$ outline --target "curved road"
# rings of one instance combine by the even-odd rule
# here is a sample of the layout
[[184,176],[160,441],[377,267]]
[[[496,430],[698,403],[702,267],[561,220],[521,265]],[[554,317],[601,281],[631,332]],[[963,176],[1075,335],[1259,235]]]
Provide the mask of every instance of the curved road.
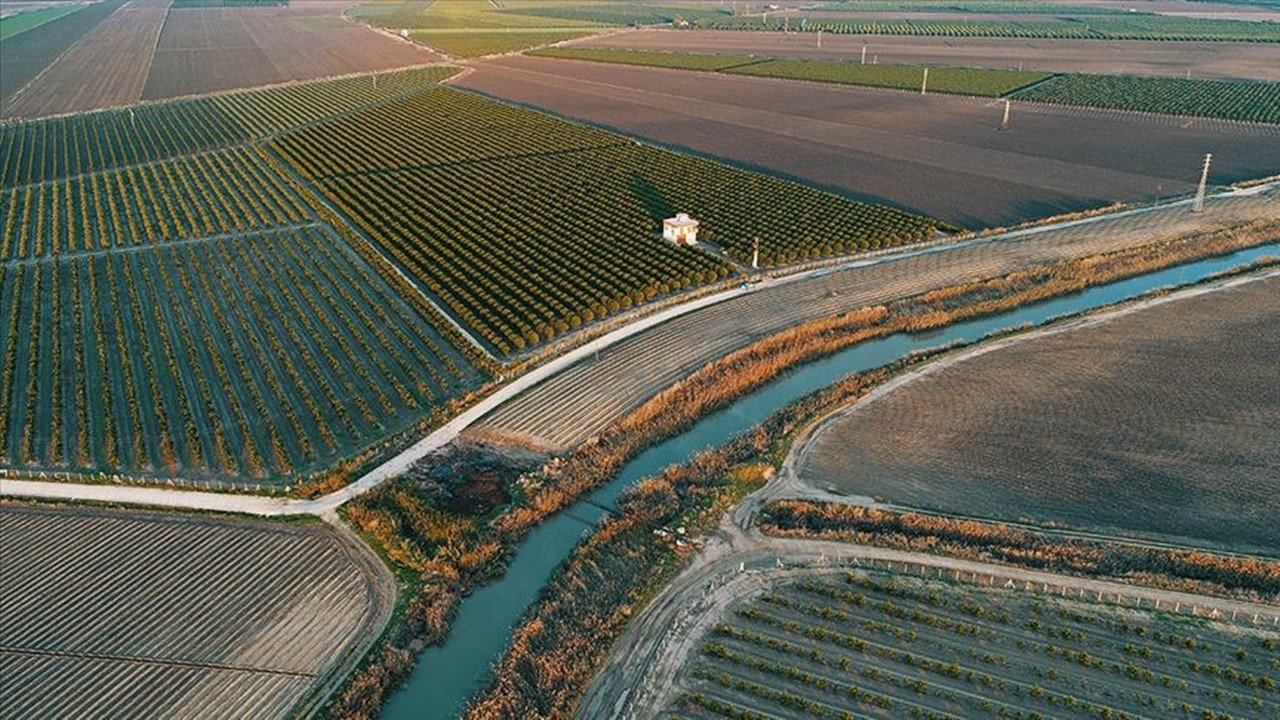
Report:
[[[1188,200],[950,243],[902,250],[872,258],[864,257],[754,285],[735,288],[661,310],[602,336],[519,377],[348,486],[317,499],[303,500],[117,484],[86,484],[23,479],[0,479],[0,496],[128,504],[240,513],[269,516],[311,514],[330,518],[339,506],[407,470],[419,459],[453,441],[464,430],[476,424],[521,433],[522,418],[534,417],[537,430],[548,405],[555,407],[554,427],[563,428],[547,446],[564,447],[593,433],[695,367],[766,334],[811,317],[915,293],[955,281],[992,276],[1049,259],[1084,256],[1110,249],[1148,243],[1160,236],[1178,235],[1265,217],[1280,217],[1279,181],[1243,190],[1230,190],[1209,198],[1204,213],[1191,214]],[[668,322],[686,316],[685,322],[707,325],[700,318],[714,318],[712,333],[729,339],[723,343],[701,343],[702,355],[684,347],[677,352],[661,351],[673,331],[681,334],[684,326]],[[757,326],[749,329],[720,322],[726,313],[696,311],[720,305]],[[726,303],[739,298],[758,306],[754,316]],[[602,382],[598,374],[605,369],[605,379],[617,375],[643,379],[638,383]],[[644,332],[662,324],[660,332]]]

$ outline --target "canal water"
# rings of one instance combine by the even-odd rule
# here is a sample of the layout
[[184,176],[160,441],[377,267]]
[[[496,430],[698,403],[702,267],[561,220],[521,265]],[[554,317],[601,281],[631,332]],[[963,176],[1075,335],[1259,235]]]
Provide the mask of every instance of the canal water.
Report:
[[405,686],[390,699],[381,716],[390,720],[444,720],[457,718],[485,685],[492,665],[500,659],[516,626],[554,572],[618,497],[639,479],[656,475],[669,465],[683,463],[702,450],[725,443],[788,404],[847,375],[880,367],[912,354],[991,335],[1110,305],[1159,289],[1185,285],[1280,252],[1280,242],[1143,275],[925,333],[901,333],[859,344],[819,361],[804,365],[708,416],[684,432],[653,446],[629,462],[614,480],[532,530],[516,550],[506,574],[463,600],[446,643],[425,649]]

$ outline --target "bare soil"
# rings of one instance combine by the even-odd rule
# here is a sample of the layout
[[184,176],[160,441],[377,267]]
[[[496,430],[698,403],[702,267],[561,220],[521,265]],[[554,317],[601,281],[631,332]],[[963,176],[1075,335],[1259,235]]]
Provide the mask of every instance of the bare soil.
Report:
[[1116,41],[958,37],[917,37],[823,34],[819,49],[815,33],[770,33],[727,31],[684,31],[645,29],[571,43],[582,46],[652,50],[860,60],[863,46],[867,46],[867,61],[888,64],[936,64],[973,67],[1018,68],[1065,72],[1112,73],[1183,76],[1190,70],[1192,77],[1280,80],[1280,46],[1263,43]]
[[175,10],[171,12],[155,52],[154,64],[142,96],[148,100],[353,73],[389,69],[438,61],[442,58],[422,47],[340,18],[343,3],[296,3],[284,8],[220,8]]
[[13,98],[9,111],[15,117],[34,117],[128,104],[138,101],[150,69],[152,54],[169,8],[170,0],[134,0],[123,6],[67,51]]
[[274,523],[207,516],[91,508],[21,506],[0,504],[0,671],[0,706],[12,720],[81,717],[207,717],[274,718],[310,715],[301,707],[343,672],[382,629],[395,603],[395,582],[384,566],[352,536],[317,523]]
[[1022,520],[1274,554],[1280,549],[1280,499],[1280,375],[1275,361],[1280,355],[1280,279],[1271,278],[1147,309],[1105,323],[1012,345],[921,376],[821,427],[801,454],[796,472],[809,485],[932,511],[1006,520]]
[[1232,123],[1014,103],[1010,130],[998,130],[1003,107],[998,101],[867,88],[531,57],[514,57],[476,63],[476,71],[455,84],[739,164],[797,178],[848,196],[909,208],[967,228],[998,226],[1119,202],[1144,202],[1193,190],[1204,152],[1214,152],[1214,181],[1225,182],[1273,174],[1280,166],[1280,129]]
[[5,40],[0,46],[0,107],[0,118],[12,117],[9,106],[12,96],[29,83],[60,56],[113,13],[125,0],[107,0],[49,22]]

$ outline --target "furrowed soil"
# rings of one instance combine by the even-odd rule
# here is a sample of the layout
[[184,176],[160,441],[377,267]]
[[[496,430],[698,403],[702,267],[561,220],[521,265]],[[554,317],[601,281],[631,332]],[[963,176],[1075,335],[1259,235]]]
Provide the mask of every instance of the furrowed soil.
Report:
[[800,453],[797,474],[807,484],[931,511],[1012,521],[1027,521],[1269,554],[1280,552],[1280,405],[1280,380],[1275,359],[1280,356],[1280,279],[1274,278],[1148,309],[1102,324],[1020,343],[938,369],[824,424]]
[[1214,152],[1214,182],[1225,182],[1273,174],[1280,166],[1280,128],[1014,102],[1009,130],[998,130],[1004,105],[1000,101],[889,90],[532,57],[512,57],[477,63],[476,71],[455,83],[481,92],[638,135],[662,143],[802,180],[848,196],[909,208],[966,228],[998,226],[1120,202],[1142,202],[1193,191],[1204,152]]
[[440,56],[410,42],[394,38],[340,18],[343,3],[295,3],[287,7],[182,9],[172,11],[161,35],[142,97],[149,100],[415,65],[441,60]]
[[213,517],[109,509],[7,505],[0,505],[0,646],[0,705],[11,720],[81,717],[211,717],[270,718],[309,714],[303,708],[349,666],[387,621],[394,602],[394,578],[359,542],[318,523],[283,524]]
[[820,49],[813,33],[792,34],[726,31],[678,31],[645,29],[575,42],[574,46],[628,49],[859,60],[865,45],[868,63],[875,61],[884,64],[936,64],[973,67],[1018,68],[1063,72],[1122,73],[1184,77],[1189,70],[1196,77],[1280,80],[1280,46],[1262,43],[1123,41],[957,37],[920,37],[833,35],[824,33]]
[[133,0],[119,9],[49,66],[46,71],[14,97],[9,111],[14,117],[29,117],[65,113],[134,103],[139,99],[151,65],[151,58],[168,11],[170,0]]
[[10,104],[14,95],[79,40],[101,23],[123,4],[125,0],[107,0],[46,23],[5,40],[0,46],[0,67],[4,68],[0,75],[0,118],[11,118]]

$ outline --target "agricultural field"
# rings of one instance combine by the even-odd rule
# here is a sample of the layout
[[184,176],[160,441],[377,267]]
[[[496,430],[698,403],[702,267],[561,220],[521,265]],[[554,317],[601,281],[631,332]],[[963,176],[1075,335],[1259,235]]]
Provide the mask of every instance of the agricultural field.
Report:
[[0,40],[4,40],[33,28],[81,9],[85,6],[78,3],[66,3],[58,5],[51,5],[19,10],[11,14],[5,9],[5,14],[0,17]]
[[421,420],[448,400],[478,385],[481,375],[402,294],[322,225],[308,223],[255,234],[238,233],[123,252],[73,253],[36,262],[5,263],[2,297],[8,320],[3,347],[3,391],[11,410],[0,418],[3,456],[8,467],[175,475],[202,482],[285,482],[291,476],[321,469]]
[[419,65],[440,60],[439,56],[403,40],[394,39],[341,18],[341,6],[303,2],[284,7],[234,7],[203,9],[181,9],[176,4],[163,28],[141,98],[151,100],[285,82]]
[[761,62],[760,58],[750,55],[707,54],[601,48],[569,45],[530,51],[529,55],[535,56],[609,63],[639,65],[664,68],[709,71],[722,71],[740,66]]
[[457,58],[469,58],[510,53],[596,34],[594,30],[547,30],[539,28],[510,28],[497,30],[450,29],[442,30],[412,30],[410,36],[413,40]]
[[6,115],[14,117],[33,117],[73,112],[136,102],[140,97],[151,66],[151,57],[169,9],[170,0],[133,0],[117,10],[79,41],[11,99]]
[[358,108],[366,104],[430,86],[458,71],[455,67],[439,66],[224,94],[188,100],[141,105],[131,108],[15,123],[0,124],[0,187],[6,188],[165,159],[246,142]]
[[465,322],[503,354],[524,350],[620,309],[728,275],[731,265],[715,254],[662,242],[659,223],[679,210],[703,220],[701,239],[717,244],[731,259],[749,263],[754,238],[760,236],[760,262],[770,264],[885,247],[929,238],[939,228],[934,221],[881,206],[849,201],[800,185],[636,143],[630,139],[442,87],[312,126],[278,139],[272,146]]
[[825,421],[797,456],[797,476],[806,483],[852,495],[883,498],[886,503],[948,514],[1027,522],[1272,555],[1280,550],[1277,494],[1280,465],[1280,390],[1273,381],[1280,340],[1274,321],[1280,311],[1280,279],[1274,278],[1142,310],[1104,323],[1010,345],[915,378],[882,397]]
[[0,504],[0,677],[0,704],[9,720],[82,717],[205,717],[274,718],[307,713],[337,675],[345,672],[390,616],[395,594],[394,579],[370,552],[318,523],[278,523],[106,509],[36,507]]
[[1280,23],[1219,19],[1187,18],[1151,15],[1070,17],[1038,18],[998,21],[993,20],[933,19],[862,20],[858,18],[835,18],[787,16],[774,16],[763,19],[757,14],[692,21],[692,25],[700,29],[729,30],[822,32],[835,34],[963,37],[967,36],[1038,39],[1054,38],[1115,40],[1280,42]]
[[1097,109],[1014,103],[1009,130],[1000,131],[1003,103],[937,93],[928,95],[850,86],[787,82],[722,73],[706,73],[517,56],[476,63],[476,70],[455,84],[658,142],[792,177],[851,197],[904,207],[967,229],[999,226],[1121,202],[1147,202],[1193,191],[1205,150],[1212,147],[1214,164],[1211,182],[1222,183],[1271,175],[1280,167],[1280,150],[1275,127],[1225,127],[1221,121],[1147,117]]
[[0,119],[11,118],[10,105],[15,95],[74,45],[123,5],[128,0],[105,0],[87,6],[81,10],[49,21],[7,38],[0,45],[0,67],[5,68],[0,74]]
[[0,117],[30,118],[263,85],[424,65],[442,59],[427,49],[342,19],[343,3],[309,2],[283,6],[171,6],[170,0],[105,1],[7,38],[0,52],[7,70],[0,91]]
[[700,718],[953,718],[957,717],[1066,718],[1263,718],[1280,713],[1275,664],[1280,640],[1272,633],[1145,610],[1043,595],[1017,589],[994,589],[876,573],[816,574],[773,585],[734,604],[702,639],[680,676],[684,693],[663,717]]
[[979,277],[994,277],[1041,263],[1108,252],[1149,243],[1157,238],[1180,236],[1274,216],[1275,194],[1256,198],[1219,199],[1206,205],[1206,213],[1192,214],[1184,208],[1155,214],[1112,218],[1090,225],[1061,229],[1024,238],[1015,245],[1004,243],[985,244],[856,268],[777,285],[666,322],[600,352],[591,362],[574,365],[497,409],[476,428],[480,435],[518,439],[523,444],[562,452],[582,442],[652,396],[710,362],[763,337],[809,319],[831,316]]
[[788,33],[642,29],[574,42],[571,46],[654,52],[742,55],[860,61],[865,46],[867,63],[907,65],[920,64],[1103,74],[1125,74],[1203,78],[1280,80],[1280,48],[1272,44],[1248,43],[1125,41],[1052,39],[946,38],[892,36],[823,35],[820,45],[816,34]]
[[[412,39],[455,57],[465,58],[507,53],[595,34],[608,29],[608,25],[590,20],[548,16],[501,10],[517,3],[491,3],[486,0],[453,0],[446,2],[411,0],[404,2],[364,4],[351,9],[347,14],[360,20],[396,33],[407,31]],[[579,7],[575,3],[562,3],[566,9]]]
[[1245,121],[1280,124],[1280,82],[1239,82],[1120,76],[1061,75],[1012,94],[1014,99],[1070,105],[1077,105],[1176,115],[1214,117]]
[[705,70],[752,76],[868,86],[919,91],[923,88],[933,92],[999,97],[1049,78],[1051,74],[1040,72],[996,69],[931,67],[926,80],[924,67],[900,65],[866,65],[843,61],[755,58],[747,56],[731,56],[620,51],[586,48],[563,47],[536,51],[532,54],[540,56],[680,69]]
[[592,22],[609,25],[645,25],[666,24],[678,21],[708,20],[728,15],[727,9],[709,4],[702,5],[673,3],[665,6],[659,2],[602,2],[597,0],[578,4],[558,3],[533,3],[528,6],[518,5],[504,12],[521,16]]
[[678,69],[703,70],[753,76],[992,97],[1001,97],[1066,105],[1280,124],[1280,82],[1211,80],[1109,75],[1055,74],[1033,71],[981,68],[929,67],[922,66],[865,64],[860,62],[801,59],[778,59],[706,54],[653,52],[572,47],[553,47],[529,53],[538,56]]
[[73,255],[143,244],[156,244],[303,223],[311,219],[311,212],[256,151],[244,147],[185,156],[169,162],[148,164],[0,191],[1,262]]

